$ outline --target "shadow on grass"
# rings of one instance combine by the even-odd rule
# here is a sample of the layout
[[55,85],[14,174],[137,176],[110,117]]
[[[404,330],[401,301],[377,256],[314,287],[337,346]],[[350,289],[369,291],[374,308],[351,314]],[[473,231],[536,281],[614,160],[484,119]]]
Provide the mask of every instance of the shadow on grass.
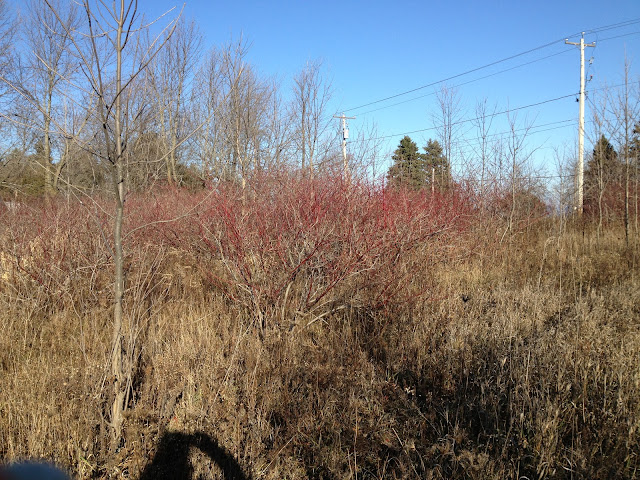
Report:
[[141,475],[140,480],[172,479],[181,480],[191,480],[193,476],[193,468],[189,458],[190,448],[195,447],[209,457],[222,471],[224,480],[250,480],[250,476],[244,473],[235,458],[219,445],[215,439],[201,432],[190,434],[175,432],[166,432],[162,437],[156,453],[152,461],[146,466]]

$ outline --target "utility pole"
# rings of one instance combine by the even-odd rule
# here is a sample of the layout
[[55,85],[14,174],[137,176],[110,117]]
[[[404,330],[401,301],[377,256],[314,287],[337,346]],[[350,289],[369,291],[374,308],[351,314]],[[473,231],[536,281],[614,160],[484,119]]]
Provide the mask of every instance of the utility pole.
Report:
[[584,44],[584,32],[582,32],[581,38],[579,43],[574,42],[570,42],[565,38],[565,44],[575,45],[580,47],[580,83],[579,106],[579,149],[578,172],[578,183],[577,187],[578,193],[578,214],[582,216],[583,210],[584,188],[584,94],[585,88],[584,57],[584,47],[595,47],[595,42],[588,44]]
[[345,181],[350,181],[350,172],[347,157],[346,146],[347,140],[349,137],[349,133],[347,124],[346,119],[354,119],[357,117],[346,117],[344,113],[340,116],[334,115],[334,118],[338,118],[342,120],[343,138],[342,143],[342,147],[344,167],[344,177]]

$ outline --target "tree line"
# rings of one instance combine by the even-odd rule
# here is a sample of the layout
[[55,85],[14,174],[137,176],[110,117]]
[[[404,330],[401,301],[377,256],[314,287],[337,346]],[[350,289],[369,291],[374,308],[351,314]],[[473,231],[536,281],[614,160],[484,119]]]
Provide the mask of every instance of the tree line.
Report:
[[[336,127],[327,111],[333,88],[320,61],[308,61],[292,80],[290,90],[285,90],[276,79],[261,75],[247,59],[248,45],[244,39],[231,40],[224,45],[207,48],[197,24],[180,16],[170,26],[154,36],[150,27],[128,37],[122,65],[128,83],[118,97],[122,111],[124,170],[129,189],[144,189],[158,183],[194,186],[211,179],[245,183],[255,173],[285,166],[310,173],[337,168],[341,161]],[[107,116],[103,119],[100,111],[101,93],[94,88],[99,79],[110,93],[116,88],[112,76],[106,74],[116,60],[114,52],[80,39],[87,34],[85,5],[61,0],[29,0],[21,11],[12,11],[6,0],[0,0],[0,128],[3,140],[0,146],[0,194],[6,197],[16,192],[20,195],[53,194],[68,190],[90,192],[108,189],[112,172],[104,156],[95,153],[105,149],[102,130],[114,130],[113,118],[105,125],[114,105],[105,105]],[[92,56],[99,59],[92,70],[85,65]],[[136,20],[143,19],[142,13],[136,11]]]
[[[160,183],[197,187],[208,181],[232,181],[244,186],[251,176],[283,167],[310,174],[343,169],[337,127],[328,111],[333,89],[320,61],[306,62],[287,89],[273,78],[262,76],[248,60],[248,45],[242,38],[208,49],[197,24],[178,15],[175,23],[155,37],[148,28],[129,38],[123,68],[130,73],[126,88],[118,94],[124,131],[122,158],[127,190],[143,190]],[[99,70],[109,70],[115,59],[113,51],[92,51],[91,42],[78,42],[79,34],[87,35],[85,4],[56,0],[29,0],[19,12],[0,0],[0,142],[0,197],[58,194],[62,192],[109,192],[114,172],[103,152],[108,145],[102,132],[116,128],[110,105],[105,105],[107,116],[98,115],[101,93],[94,88]],[[455,88],[444,86],[437,92],[438,112],[432,115],[438,139],[429,139],[421,151],[412,139],[405,136],[391,156],[386,176],[389,185],[443,191],[453,185],[452,163],[465,167],[456,172],[456,180],[471,180],[481,199],[500,190],[504,202],[528,209],[534,196],[541,203],[558,202],[558,210],[568,210],[575,202],[573,155],[561,159],[564,178],[555,185],[556,198],[551,198],[548,182],[538,181],[529,161],[534,150],[526,144],[533,124],[508,116],[509,133],[495,137],[493,121],[496,108],[480,100],[471,114],[477,137],[473,145],[463,153],[460,122],[467,113]],[[611,92],[593,110],[592,152],[587,159],[585,183],[585,210],[606,220],[624,210],[627,220],[637,212],[637,180],[638,96],[632,80],[616,99]],[[380,153],[374,136],[367,132],[350,144],[350,163],[365,170]],[[104,89],[114,91],[113,76],[102,79]],[[101,58],[92,71],[85,66],[90,56]],[[606,147],[600,137],[616,144]],[[611,162],[609,149],[617,150]],[[517,202],[525,196],[531,201]]]

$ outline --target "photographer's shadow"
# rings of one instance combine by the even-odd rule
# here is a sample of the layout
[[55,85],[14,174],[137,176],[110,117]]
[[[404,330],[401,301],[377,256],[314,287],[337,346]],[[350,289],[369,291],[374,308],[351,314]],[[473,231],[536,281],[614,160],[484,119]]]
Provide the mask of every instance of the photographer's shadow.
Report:
[[156,453],[152,461],[146,466],[141,475],[140,480],[156,480],[161,479],[192,480],[194,471],[190,458],[190,447],[195,447],[211,459],[222,470],[224,480],[250,480],[250,476],[245,474],[233,456],[217,443],[215,439],[202,432],[191,434],[176,432],[165,432],[161,439]]

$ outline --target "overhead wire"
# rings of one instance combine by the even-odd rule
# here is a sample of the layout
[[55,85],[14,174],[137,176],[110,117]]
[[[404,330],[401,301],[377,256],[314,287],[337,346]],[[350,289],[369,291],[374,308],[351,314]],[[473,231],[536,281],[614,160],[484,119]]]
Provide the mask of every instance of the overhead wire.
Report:
[[[578,93],[571,93],[569,94],[541,101],[518,107],[512,108],[486,115],[485,118],[492,118],[499,115],[502,115],[554,102],[568,98],[575,97]],[[409,135],[422,132],[435,130],[442,127],[438,126],[433,126],[415,130],[369,138],[366,139],[370,141],[377,140],[382,140],[395,137]],[[451,124],[453,126],[480,120],[483,118],[481,117],[474,117],[472,118],[460,120]],[[591,89],[592,92],[602,90],[624,87],[626,84],[618,84],[616,85],[608,86],[595,89]],[[631,83],[640,85],[640,80]]]
[[[587,30],[583,33],[595,33],[623,27],[632,25],[640,23],[640,18],[634,18],[636,19],[631,19],[621,22],[604,26],[594,28],[594,29]],[[581,34],[581,32],[571,35],[574,36]]]
[[468,70],[464,72],[417,87],[400,93],[354,107],[345,109],[346,112],[357,110],[361,108],[379,103],[411,93],[457,78],[473,73],[504,62],[550,46],[558,42],[559,40],[554,41],[505,58]]
[[[578,122],[574,119],[565,119],[567,120],[556,121],[538,125],[533,125],[529,127],[523,127],[518,129],[510,130],[488,134],[485,137],[486,139],[503,136],[517,132],[527,131],[531,135],[573,126]],[[483,140],[476,138],[463,138],[456,140],[456,144],[472,145],[481,145]],[[554,127],[537,130],[544,127],[551,126],[555,125]]]
[[[486,115],[487,118],[492,118],[496,116],[505,114],[553,102],[576,96],[575,92],[570,94],[538,102],[523,106],[512,108],[499,112],[495,112],[489,115]],[[373,140],[380,140],[404,135],[408,135],[427,131],[436,130],[440,126],[434,126],[421,129],[400,133],[387,135],[370,139]],[[480,120],[480,117],[475,117],[473,118],[465,119],[452,123],[451,126],[457,125]]]
[[[505,69],[464,82],[455,85],[452,87],[456,88],[479,81],[510,71],[560,55],[571,53],[571,50],[564,50],[546,56]],[[357,114],[360,117],[382,110],[396,106],[408,103],[424,98],[435,95],[437,92],[431,92],[416,97],[380,107]],[[640,31],[637,31],[602,39],[598,39],[596,32],[596,48],[599,42],[637,34],[640,34]],[[589,83],[590,62],[585,77]],[[592,57],[593,58],[595,54],[595,47],[594,49]]]
[[607,37],[599,40],[596,38],[597,43],[598,41],[601,42],[619,38],[628,36],[640,34],[640,31],[633,31],[635,32],[630,32],[623,34],[618,35],[610,37]]
[[[563,50],[565,51],[558,52],[524,63],[486,75],[452,86],[455,88],[459,87],[482,80],[525,66],[559,55],[565,54],[570,52],[570,50]],[[406,100],[377,108],[358,114],[360,117],[374,112],[411,102],[426,97],[435,95],[436,92],[432,92]]]
[[[575,37],[583,32],[580,32],[567,36],[507,57],[486,64],[427,84],[373,101],[343,110],[346,112],[352,112],[368,106],[380,103],[424,89],[445,82],[476,72],[490,67],[548,47],[565,40],[565,39]],[[626,21],[608,25],[585,31],[585,33],[595,33],[628,26],[640,23],[640,17]],[[607,40],[620,37],[619,36],[607,38]],[[631,34],[619,35],[622,36]]]

